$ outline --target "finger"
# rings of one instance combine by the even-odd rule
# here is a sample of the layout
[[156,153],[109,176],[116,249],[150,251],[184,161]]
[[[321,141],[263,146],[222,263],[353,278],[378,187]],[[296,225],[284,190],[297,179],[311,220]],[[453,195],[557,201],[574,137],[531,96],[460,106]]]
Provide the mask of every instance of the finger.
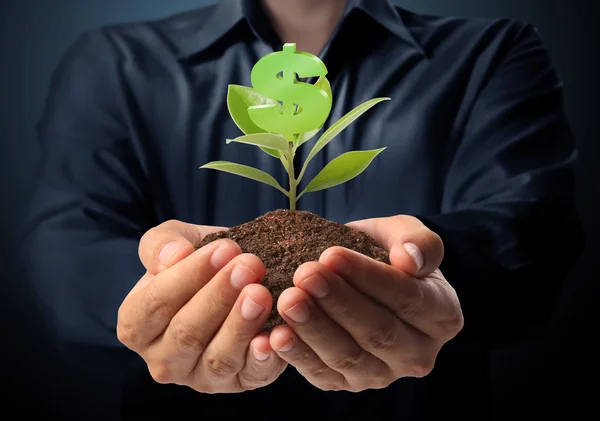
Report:
[[306,292],[301,289],[293,287],[284,291],[279,297],[277,305],[278,311],[300,339],[307,344],[326,365],[343,375],[352,387],[357,387],[363,383],[366,377],[382,378],[388,375],[388,368],[386,364],[361,347],[350,334],[337,323],[325,314],[314,302]]
[[188,258],[155,276],[145,276],[140,282],[127,296],[120,307],[118,317],[119,335],[127,346],[136,351],[142,350],[165,330],[174,315],[202,288],[211,280],[216,273],[232,259],[241,253],[239,246],[231,240],[220,240],[209,244],[195,252]]
[[[214,336],[206,348],[195,371],[196,378],[207,379],[210,383],[229,382],[242,370],[246,363],[250,341],[262,330],[272,306],[272,297],[270,293],[264,286],[257,284],[249,284],[244,288],[227,317]],[[242,386],[241,377],[235,381]]]
[[[185,378],[194,372],[200,357],[207,347],[230,313],[242,290],[249,284],[258,282],[263,278],[265,271],[264,266],[259,258],[250,254],[242,254],[235,258],[219,272],[176,313],[162,335],[150,345],[145,355],[146,361],[160,361],[168,355],[168,373],[174,379],[180,379]],[[212,352],[212,356],[207,356],[210,371],[224,375],[229,373],[229,366],[222,363],[229,363],[233,369],[234,362],[230,359],[223,361],[216,358]],[[265,298],[264,287],[259,286],[264,292],[258,297],[252,296],[262,302],[270,297]],[[249,328],[254,330],[256,322]],[[239,370],[241,366],[235,368]]]
[[269,339],[270,335],[268,332],[262,332],[251,341],[247,353],[245,366],[238,374],[239,383],[244,390],[251,390],[266,386],[277,379],[287,366],[287,362],[281,359],[271,347]]
[[381,244],[384,248],[390,252],[390,264],[413,276],[422,276],[433,272],[440,266],[444,253],[443,243],[440,237],[415,217],[403,215],[385,218],[375,218],[351,222],[346,225],[350,227],[364,232]]
[[323,390],[339,390],[346,389],[350,387],[342,374],[334,370],[325,364],[313,350],[294,333],[290,326],[284,325],[279,325],[272,330],[270,337],[270,343],[272,347],[281,359],[294,366],[300,374],[304,376],[311,384]]
[[432,275],[423,279],[417,279],[387,264],[373,260],[359,253],[340,247],[332,247],[324,252],[319,260],[326,268],[338,275],[360,292],[386,307],[397,317],[430,337],[439,338],[447,336],[448,325],[457,314],[456,308],[460,308],[455,292],[445,281],[441,275],[437,278]]
[[190,224],[175,220],[170,220],[159,225],[146,232],[142,237],[139,244],[138,253],[141,261],[145,268],[152,274],[156,274],[180,261],[195,251],[195,245],[199,244],[204,237],[210,233],[226,230],[228,228],[208,226]]
[[[404,373],[408,367],[423,366],[431,360],[431,354],[427,353],[427,349],[434,349],[435,342],[429,337],[407,324],[399,320],[391,311],[355,289],[343,279],[329,270],[322,264],[315,262],[310,262],[299,267],[294,276],[294,284],[311,295],[320,308],[334,321],[347,331],[361,347],[391,367],[394,373]],[[368,379],[380,387],[387,387],[390,380],[397,378],[392,376],[390,371],[388,376]]]

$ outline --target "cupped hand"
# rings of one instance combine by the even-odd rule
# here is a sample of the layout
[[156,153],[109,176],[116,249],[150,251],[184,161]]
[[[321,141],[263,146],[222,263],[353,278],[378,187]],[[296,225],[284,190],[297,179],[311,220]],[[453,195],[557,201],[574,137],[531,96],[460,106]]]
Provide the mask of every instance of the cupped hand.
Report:
[[168,221],[148,231],[140,241],[139,256],[147,271],[123,301],[118,313],[117,336],[122,343],[140,355],[146,362],[152,376],[157,382],[185,385],[203,393],[235,393],[268,385],[278,377],[287,365],[271,348],[268,333],[260,333],[272,307],[272,297],[268,290],[260,284],[265,273],[264,265],[256,255],[243,254],[237,244],[230,240],[217,240],[195,251],[195,247],[205,235],[227,228],[194,225],[176,221]]
[[390,251],[390,265],[376,261],[356,252],[340,247],[330,248],[322,254],[319,261],[303,264],[294,275],[294,287],[282,292],[276,307],[287,323],[274,328],[269,342],[282,359],[294,366],[312,384],[324,390],[339,390],[356,391],[383,388],[402,377],[423,377],[431,372],[441,347],[463,328],[463,316],[456,292],[438,269],[443,257],[443,245],[439,236],[425,227],[418,219],[407,215],[351,222],[347,225],[368,234]]

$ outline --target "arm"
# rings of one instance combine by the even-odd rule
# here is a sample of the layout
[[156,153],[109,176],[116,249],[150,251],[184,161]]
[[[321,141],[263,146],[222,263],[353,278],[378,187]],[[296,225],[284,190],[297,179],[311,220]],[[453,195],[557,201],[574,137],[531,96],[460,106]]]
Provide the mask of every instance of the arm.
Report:
[[442,212],[438,215],[419,217],[429,228],[440,235],[445,245],[445,256],[440,268],[457,292],[464,312],[465,326],[456,341],[491,345],[511,341],[538,329],[553,309],[559,290],[582,248],[581,234],[576,214],[574,181],[576,150],[563,110],[562,85],[534,28],[526,25],[519,30],[511,46],[478,94],[460,140],[451,154],[452,160],[447,167],[443,192]]
[[116,52],[101,31],[83,35],[64,56],[54,74],[44,113],[37,130],[42,156],[29,212],[25,221],[23,257],[25,270],[46,312],[47,317],[63,345],[72,351],[67,355],[71,359],[81,355],[81,349],[103,349],[130,356],[116,338],[117,309],[127,293],[144,273],[138,257],[138,241],[146,230],[156,224],[150,204],[147,175],[136,152],[136,146],[129,132],[125,112],[121,107],[124,102]]
[[446,155],[451,157],[444,178],[442,211],[436,215],[415,218],[404,215],[355,221],[347,224],[368,234],[390,251],[390,266],[350,250],[334,247],[322,253],[318,263],[305,263],[294,275],[294,286],[280,295],[277,306],[287,324],[277,327],[271,334],[271,346],[310,382],[323,390],[362,390],[386,387],[401,377],[423,377],[430,373],[441,349],[479,349],[508,344],[538,330],[553,308],[562,283],[581,250],[581,235],[575,212],[574,189],[575,146],[568,129],[562,108],[562,86],[535,31],[529,26],[519,30],[511,47],[479,91],[459,141]]
[[77,373],[77,387],[83,379],[92,378],[94,391],[99,390],[98,379],[109,380],[101,396],[113,405],[121,396],[107,399],[106,395],[123,393],[129,406],[139,395],[146,399],[144,371],[149,372],[156,382],[186,385],[201,393],[235,393],[269,385],[279,376],[286,366],[270,349],[267,335],[261,332],[272,306],[272,296],[260,282],[264,276],[264,266],[258,257],[242,253],[238,246],[230,240],[215,241],[195,251],[195,247],[206,234],[225,228],[192,225],[177,221],[168,221],[158,225],[152,209],[148,177],[137,138],[130,135],[125,95],[127,90],[116,64],[121,62],[101,32],[95,32],[80,39],[65,57],[55,74],[45,114],[38,128],[43,160],[26,227],[25,244],[25,267]]

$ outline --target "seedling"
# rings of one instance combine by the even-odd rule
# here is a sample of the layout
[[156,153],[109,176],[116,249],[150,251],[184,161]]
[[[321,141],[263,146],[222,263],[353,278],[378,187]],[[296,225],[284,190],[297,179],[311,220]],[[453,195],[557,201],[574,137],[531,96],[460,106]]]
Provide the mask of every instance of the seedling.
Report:
[[[327,144],[359,117],[375,105],[391,98],[374,98],[356,107],[333,124],[319,137],[306,159],[297,178],[295,176],[294,157],[299,147],[314,137],[322,128],[331,110],[332,104],[332,93],[330,84],[326,77],[327,70],[320,58],[305,52],[296,52],[296,44],[288,43],[283,46],[283,50],[266,55],[257,62],[251,71],[251,81],[253,88],[237,85],[229,85],[227,99],[228,109],[233,121],[245,135],[232,139],[227,139],[226,143],[242,143],[260,147],[264,152],[281,161],[289,177],[289,190],[284,189],[273,176],[257,168],[226,161],[213,161],[200,167],[226,172],[255,180],[274,187],[288,197],[290,210],[296,210],[297,201],[305,194],[322,190],[347,182],[362,173],[384,148],[346,152],[331,161],[298,193],[299,187],[309,163]],[[297,79],[319,77],[313,85]]]

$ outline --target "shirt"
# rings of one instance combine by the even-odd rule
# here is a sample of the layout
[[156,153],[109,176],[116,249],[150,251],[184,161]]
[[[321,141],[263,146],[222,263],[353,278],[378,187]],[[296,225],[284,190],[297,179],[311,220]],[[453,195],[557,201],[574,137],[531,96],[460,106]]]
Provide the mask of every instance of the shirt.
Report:
[[[137,253],[139,238],[150,228],[170,219],[206,225],[233,226],[253,219],[271,210],[287,207],[287,197],[267,185],[198,166],[214,160],[225,160],[261,168],[284,184],[286,175],[281,163],[251,145],[226,145],[225,140],[242,134],[228,114],[226,99],[228,83],[249,86],[251,69],[262,56],[283,47],[258,1],[224,0],[215,5],[153,21],[106,26],[83,34],[69,49],[54,72],[45,110],[37,128],[42,159],[24,230],[24,263],[29,277],[68,355],[99,367],[103,355],[109,368],[121,363],[118,373],[124,381],[123,412],[151,416],[163,409],[212,407],[233,415],[250,407],[281,405],[300,395],[312,403],[293,410],[299,415],[336,414],[399,416],[428,416],[438,410],[481,411],[488,396],[487,359],[491,350],[534,335],[549,315],[561,285],[582,247],[574,200],[574,171],[576,148],[563,112],[561,81],[534,26],[510,19],[463,19],[415,14],[384,0],[349,0],[342,20],[320,56],[327,67],[333,94],[333,107],[324,129],[360,103],[375,97],[388,97],[335,138],[309,165],[303,180],[311,180],[328,161],[347,151],[387,147],[359,177],[339,186],[302,196],[297,206],[337,222],[401,214],[415,215],[442,238],[446,251],[441,270],[460,296],[466,328],[441,351],[433,373],[423,379],[400,379],[388,388],[356,394],[319,392],[290,367],[277,382],[261,390],[230,396],[203,395],[184,388],[153,385],[139,357],[120,345],[115,333],[118,306],[144,272]],[[299,148],[298,160],[304,162],[312,144]],[[279,418],[276,410],[256,410],[264,415]]]

